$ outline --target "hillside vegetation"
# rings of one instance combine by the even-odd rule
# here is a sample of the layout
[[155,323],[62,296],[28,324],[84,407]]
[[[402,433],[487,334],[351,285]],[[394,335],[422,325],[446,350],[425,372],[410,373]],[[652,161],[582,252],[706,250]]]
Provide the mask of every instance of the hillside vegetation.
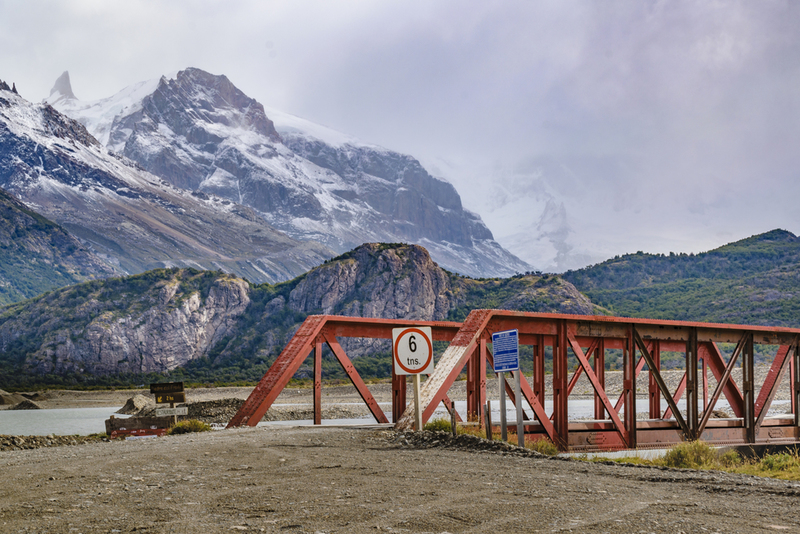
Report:
[[90,279],[115,275],[115,270],[85,248],[62,227],[29,209],[15,198],[0,188],[0,306],[30,298],[52,289],[67,286]]
[[700,254],[629,254],[580,270],[567,272],[562,276],[597,304],[620,316],[742,324],[800,327],[800,238],[785,230],[773,230]]
[[[286,283],[253,285],[237,277],[218,272],[183,269],[158,269],[134,276],[93,281],[58,290],[0,309],[0,388],[9,389],[46,385],[116,385],[145,383],[156,377],[207,383],[259,380],[302,321],[311,313],[423,320],[461,320],[472,308],[495,307],[534,311],[591,314],[594,306],[569,283],[556,276],[522,275],[507,279],[470,279],[440,269],[421,246],[400,244],[365,244]],[[382,340],[350,340],[343,344],[363,377],[385,377],[390,375],[390,346]],[[342,377],[339,365],[328,354],[324,361],[325,377]],[[311,373],[310,366],[300,370],[300,376]]]

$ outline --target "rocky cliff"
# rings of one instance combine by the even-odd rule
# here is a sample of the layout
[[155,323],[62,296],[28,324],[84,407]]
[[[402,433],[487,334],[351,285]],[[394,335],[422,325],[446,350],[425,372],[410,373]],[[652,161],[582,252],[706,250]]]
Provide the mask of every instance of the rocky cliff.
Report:
[[[428,320],[462,319],[472,308],[493,307],[537,311],[591,314],[594,306],[573,287],[557,277],[519,276],[508,279],[474,280],[447,272],[434,263],[424,248],[413,245],[388,245],[371,243],[362,246],[284,284],[253,286],[238,278],[220,273],[177,269],[152,271],[138,276],[91,282],[59,291],[0,310],[0,363],[6,369],[40,376],[54,373],[81,376],[132,374],[170,371],[189,365],[185,375],[207,379],[258,379],[308,314],[324,314]],[[354,358],[387,350],[380,342],[352,342],[345,347]]]
[[50,293],[28,302],[0,310],[0,352],[8,365],[9,356],[29,372],[41,375],[51,374],[72,376],[120,374],[138,374],[168,371],[203,356],[222,339],[235,329],[238,319],[248,308],[250,288],[246,281],[217,272],[204,272],[174,269],[155,271],[123,279],[119,278],[93,282]]

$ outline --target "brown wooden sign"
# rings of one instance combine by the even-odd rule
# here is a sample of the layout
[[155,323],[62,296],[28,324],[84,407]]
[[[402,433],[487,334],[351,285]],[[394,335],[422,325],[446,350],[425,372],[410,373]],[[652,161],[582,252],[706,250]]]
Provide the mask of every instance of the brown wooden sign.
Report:
[[[184,393],[184,386],[183,382],[174,382],[170,383],[166,383],[150,384],[150,393],[158,395],[159,394],[180,393]],[[184,402],[182,401],[175,401],[178,402]],[[169,400],[164,402],[170,402]]]
[[165,394],[158,393],[155,395],[156,403],[162,404],[163,403],[181,403],[185,402],[185,392],[180,392],[178,393],[163,393]]

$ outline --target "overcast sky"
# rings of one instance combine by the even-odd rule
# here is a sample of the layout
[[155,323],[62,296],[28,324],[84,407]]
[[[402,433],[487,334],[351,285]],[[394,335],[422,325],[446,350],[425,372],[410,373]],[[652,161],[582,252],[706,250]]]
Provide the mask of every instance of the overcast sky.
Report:
[[192,66],[229,77],[240,89],[266,104],[421,159],[431,171],[455,183],[468,209],[480,213],[500,242],[536,267],[558,270],[628,252],[698,252],[778,227],[800,234],[800,1],[758,1],[496,2],[474,1],[267,1],[206,2],[0,1],[0,79],[16,83],[22,96],[35,101],[45,98],[58,75],[69,69],[75,94],[83,101],[106,97],[128,85]]

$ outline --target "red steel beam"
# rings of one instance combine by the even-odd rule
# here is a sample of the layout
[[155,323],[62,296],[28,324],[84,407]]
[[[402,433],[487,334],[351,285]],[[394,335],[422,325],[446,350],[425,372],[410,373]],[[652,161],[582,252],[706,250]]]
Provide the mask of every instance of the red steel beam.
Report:
[[[724,373],[726,366],[724,359],[721,352],[715,343],[703,343],[700,348],[700,353],[707,362],[709,367],[717,382],[719,383]],[[732,380],[726,382],[723,392],[731,407],[736,417],[743,417],[744,409],[744,401],[742,393],[736,383]]]
[[642,359],[646,361],[648,365],[651,378],[655,380],[658,387],[664,395],[671,409],[675,414],[676,419],[684,435],[687,439],[691,439],[693,434],[677,408],[676,400],[671,397],[665,382],[662,377],[659,369],[651,355],[648,348],[643,341],[634,327],[632,333],[633,340],[638,347],[642,355]]
[[[240,409],[226,426],[229,428],[242,425],[256,426],[314,348],[315,339],[322,333],[333,336],[391,339],[393,328],[408,326],[431,326],[434,340],[439,341],[450,341],[460,328],[461,323],[444,321],[422,321],[349,317],[320,315],[313,315],[306,318],[273,364],[256,386]],[[315,408],[314,420],[321,419],[321,409]],[[353,367],[352,372],[359,376]]]
[[732,371],[739,355],[742,351],[744,347],[744,342],[747,336],[743,336],[737,345],[729,361],[721,378],[718,382],[714,392],[712,396],[710,404],[707,406],[702,419],[699,425],[698,432],[698,436],[702,434],[709,420],[715,405],[721,393],[730,379]]
[[792,358],[787,358],[790,352],[790,346],[780,346],[779,349],[762,386],[758,397],[755,403],[756,429],[756,434],[761,426],[766,415],[771,405],[788,362]]
[[[643,369],[646,363],[644,358],[640,357],[636,365],[634,372],[634,377],[638,377]],[[621,393],[617,401],[614,406],[614,409],[618,414],[622,409],[624,401],[624,393]]]
[[[239,424],[256,424],[309,353],[315,353],[315,421],[319,407],[317,338],[322,334],[378,421],[382,414],[338,342],[337,337],[365,337],[390,339],[392,328],[410,325],[432,325],[434,340],[451,342],[434,371],[423,387],[423,419],[427,421],[440,401],[450,405],[447,392],[466,364],[469,377],[468,411],[482,411],[485,397],[485,364],[490,354],[485,345],[492,332],[514,328],[520,332],[520,342],[534,346],[534,369],[533,388],[524,380],[523,392],[538,420],[526,427],[526,433],[546,433],[559,447],[608,448],[637,445],[637,430],[643,430],[641,446],[649,446],[652,439],[679,436],[683,430],[677,422],[668,420],[635,423],[635,381],[645,362],[644,357],[635,363],[634,329],[651,360],[650,413],[654,414],[654,392],[676,403],[690,384],[688,429],[692,435],[704,437],[719,434],[719,421],[697,420],[700,389],[705,388],[697,376],[696,364],[700,358],[717,378],[718,390],[710,403],[702,402],[708,414],[718,398],[724,393],[736,414],[744,416],[726,436],[742,435],[734,442],[751,443],[764,437],[763,427],[769,427],[770,442],[789,439],[800,440],[798,425],[785,429],[765,415],[786,365],[794,375],[800,359],[796,347],[800,329],[622,318],[618,317],[545,314],[499,310],[473,310],[464,323],[388,320],[313,315],[303,324],[231,422]],[[603,432],[585,434],[569,421],[567,397],[582,373],[586,373],[595,390],[595,412],[611,414],[611,421],[596,421]],[[674,394],[653,387],[660,365],[653,357],[660,351],[686,352],[689,369]],[[605,349],[624,350],[623,375],[623,396],[615,407],[610,406],[600,370]],[[721,380],[728,367],[715,343],[739,341],[744,334],[749,340],[743,350],[745,374],[742,393],[732,379]],[[753,380],[753,342],[782,346],[772,369],[756,400]],[[546,415],[542,403],[544,393],[543,354],[546,345],[553,346],[554,425]],[[409,414],[413,417],[413,405],[400,415],[400,379],[393,379],[393,415],[401,429]],[[581,365],[570,381],[566,367],[570,346]],[[792,401],[800,410],[800,385],[797,376],[792,376]],[[625,406],[625,418],[620,422],[614,420],[620,403]],[[666,425],[663,429],[650,429],[647,425],[654,422]],[[670,407],[662,417],[668,418],[674,409]],[[800,414],[794,413],[795,422],[800,423]],[[594,353],[594,368],[589,364]]]
[[[686,387],[687,379],[686,373],[684,373],[681,380],[676,388],[675,392],[672,396],[673,400],[677,404],[682,396]],[[667,408],[663,416],[663,419],[668,419],[673,416],[673,412],[672,408]]]
[[312,345],[326,323],[325,316],[309,316],[301,325],[295,334],[270,368],[265,374],[228,424],[227,429],[245,424],[249,426],[256,426],[272,404],[297,371],[312,349]]
[[321,395],[322,385],[321,381],[322,353],[322,347],[323,341],[320,335],[318,336],[315,343],[314,360],[314,397],[313,405],[314,413],[314,425],[320,425],[322,417],[321,414],[322,410],[321,405]]
[[397,375],[394,370],[394,364],[392,367],[392,390],[393,394],[392,401],[392,421],[396,423],[401,417],[406,406],[406,375]]
[[[447,392],[463,369],[467,361],[478,347],[480,338],[486,325],[491,318],[493,310],[473,310],[466,319],[461,328],[451,341],[449,346],[441,357],[433,374],[423,385],[420,393],[423,423],[429,419],[438,405],[445,397]],[[412,428],[415,416],[414,412],[415,408],[413,401],[407,407],[396,426],[401,429]]]
[[[598,349],[595,352],[595,373],[602,388],[605,389],[605,340],[599,339]],[[603,402],[597,394],[593,395],[594,401],[594,416],[596,420],[600,420],[605,419],[606,411]]]
[[610,415],[611,419],[621,438],[625,443],[629,443],[630,438],[629,433],[624,427],[617,413],[611,405],[611,403],[581,348],[575,339],[573,333],[567,328],[567,339],[574,353],[585,373],[595,391],[595,394],[598,395],[606,410]]
[[[652,419],[661,419],[661,389],[654,374],[651,369],[648,374],[649,378],[648,385],[649,409],[649,417]],[[650,352],[654,365],[654,369],[660,373],[660,341],[653,341],[646,347]],[[670,394],[667,391],[666,395]]]
[[350,360],[345,353],[335,336],[325,333],[324,336],[326,342],[342,365],[346,373],[357,390],[362,399],[367,405],[378,423],[389,423],[385,415],[363,381]]

